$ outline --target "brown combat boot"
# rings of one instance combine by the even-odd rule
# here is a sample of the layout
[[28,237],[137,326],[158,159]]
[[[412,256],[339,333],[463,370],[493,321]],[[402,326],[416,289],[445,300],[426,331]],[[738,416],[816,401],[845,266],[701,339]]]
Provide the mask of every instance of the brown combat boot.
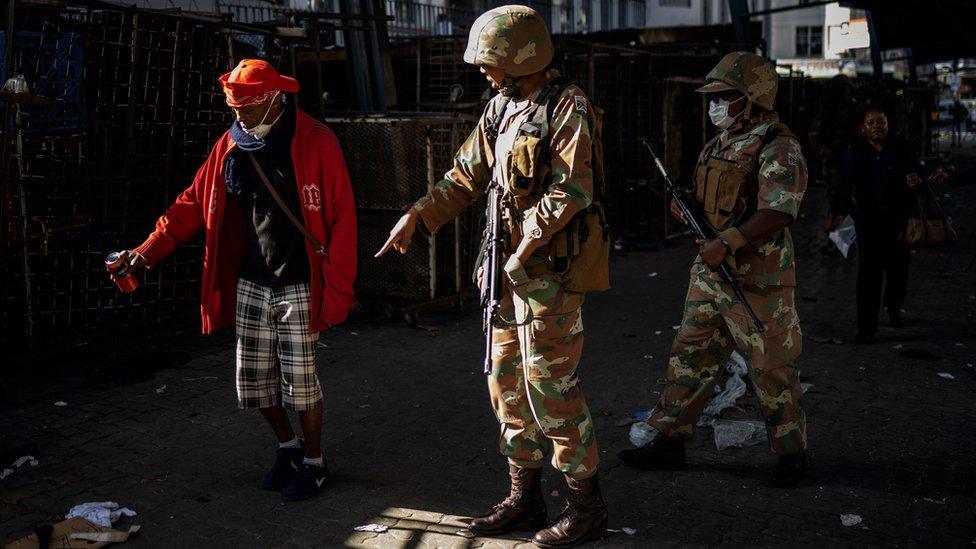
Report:
[[473,519],[467,528],[473,533],[485,535],[496,535],[518,530],[534,531],[545,526],[547,518],[547,511],[541,488],[542,468],[523,468],[509,463],[511,483],[510,495],[484,515]]
[[566,476],[570,492],[566,507],[549,527],[536,533],[533,541],[537,546],[545,548],[560,548],[574,546],[590,540],[602,538],[606,533],[608,517],[607,509],[600,492],[597,476],[593,476],[579,481]]

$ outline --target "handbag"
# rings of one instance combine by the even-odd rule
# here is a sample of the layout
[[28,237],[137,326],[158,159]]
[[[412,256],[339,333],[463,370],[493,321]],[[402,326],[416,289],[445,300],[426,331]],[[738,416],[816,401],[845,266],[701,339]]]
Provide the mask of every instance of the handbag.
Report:
[[326,250],[322,244],[318,241],[288,207],[278,193],[255,157],[252,153],[247,153],[250,159],[259,176],[274,200],[291,222],[304,236],[312,245],[313,249],[318,253],[324,255],[326,254]]
[[945,211],[931,188],[925,185],[925,191],[914,194],[914,208],[907,222],[905,232],[905,242],[912,247],[952,244],[958,240],[958,236],[952,225],[951,218]]

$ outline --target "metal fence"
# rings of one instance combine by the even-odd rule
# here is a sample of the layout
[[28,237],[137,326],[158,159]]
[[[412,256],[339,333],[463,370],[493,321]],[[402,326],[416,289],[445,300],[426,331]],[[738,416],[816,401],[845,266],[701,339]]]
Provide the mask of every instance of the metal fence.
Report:
[[7,352],[60,352],[84,342],[111,341],[130,333],[145,337],[195,328],[199,300],[200,242],[187,243],[145,276],[143,286],[133,294],[119,294],[107,279],[102,259],[108,252],[135,246],[152,230],[155,219],[189,183],[212,146],[232,121],[216,80],[242,57],[263,56],[287,74],[297,75],[304,86],[296,100],[306,110],[319,117],[328,109],[347,108],[349,93],[345,78],[323,78],[324,71],[346,74],[344,58],[327,54],[315,25],[297,37],[205,17],[124,7],[100,2],[17,1],[13,17],[2,24],[2,77],[21,74],[33,93],[0,103],[4,113],[0,246],[4,258],[0,270],[0,327]]
[[148,274],[143,292],[122,296],[107,282],[102,261],[107,251],[133,246],[151,227],[151,221],[190,178],[227,122],[222,100],[214,86],[200,86],[201,81],[212,82],[227,65],[227,40],[210,28],[182,18],[149,16],[146,12],[63,3],[24,3],[16,4],[15,20],[5,22],[15,40],[5,54],[4,77],[21,72],[35,95],[47,98],[46,104],[6,102],[3,137],[10,161],[4,164],[3,254],[4,260],[2,299],[4,343],[11,349],[59,349],[97,335],[101,328],[105,337],[187,316],[198,291],[199,260],[193,243],[176,253],[163,267]]
[[359,222],[360,265],[357,288],[360,295],[417,301],[434,300],[458,294],[471,285],[471,274],[480,237],[478,206],[473,206],[435,235],[422,239],[418,237],[405,255],[391,253],[376,261],[371,255],[382,246],[399,217],[451,167],[454,153],[476,123],[472,117],[448,114],[392,114],[325,118],[342,143],[356,199]]

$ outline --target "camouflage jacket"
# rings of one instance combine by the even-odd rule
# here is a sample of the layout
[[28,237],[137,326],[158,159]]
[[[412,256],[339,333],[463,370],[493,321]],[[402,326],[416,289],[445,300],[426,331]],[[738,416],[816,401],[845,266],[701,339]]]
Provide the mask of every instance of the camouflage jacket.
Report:
[[[796,138],[787,134],[775,136],[772,140],[763,137],[779,119],[775,113],[768,113],[740,128],[733,127],[732,131],[722,131],[705,146],[697,162],[702,165],[711,157],[734,162],[758,178],[756,209],[769,209],[789,214],[795,221],[808,181],[807,165]],[[758,242],[751,242],[738,250],[729,261],[741,283],[759,286],[795,286],[796,282],[793,241],[788,227]],[[718,273],[710,273],[716,279]]]
[[[537,191],[531,194],[528,200],[517,200],[522,234],[546,244],[571,218],[591,204],[593,193],[592,148],[591,137],[595,124],[592,107],[588,99],[578,86],[569,84],[557,98],[550,122],[548,155],[551,172],[545,185],[536,184]],[[414,206],[419,212],[427,229],[432,233],[459,214],[463,209],[485,192],[491,180],[496,151],[491,151],[485,129],[490,115],[498,112],[505,99],[498,93],[489,103],[475,128],[456,153],[453,166],[426,196],[417,201]],[[499,128],[499,135],[515,130],[528,118],[530,109],[520,109]],[[549,71],[545,76],[544,84],[558,76],[558,71]],[[498,161],[504,165],[508,151],[499,151]],[[533,103],[542,87],[528,99]]]

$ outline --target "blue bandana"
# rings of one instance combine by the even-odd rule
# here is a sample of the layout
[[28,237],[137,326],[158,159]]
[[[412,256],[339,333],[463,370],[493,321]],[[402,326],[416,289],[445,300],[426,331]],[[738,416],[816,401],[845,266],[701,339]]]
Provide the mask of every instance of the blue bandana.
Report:
[[232,122],[230,129],[230,136],[238,148],[228,156],[225,167],[225,177],[228,193],[232,195],[238,195],[243,192],[245,180],[244,175],[245,170],[237,169],[237,161],[242,160],[244,154],[264,150],[281,154],[290,154],[291,141],[295,130],[296,110],[287,95],[283,95],[285,109],[278,123],[279,127],[263,140],[257,139],[246,133],[237,121]]

